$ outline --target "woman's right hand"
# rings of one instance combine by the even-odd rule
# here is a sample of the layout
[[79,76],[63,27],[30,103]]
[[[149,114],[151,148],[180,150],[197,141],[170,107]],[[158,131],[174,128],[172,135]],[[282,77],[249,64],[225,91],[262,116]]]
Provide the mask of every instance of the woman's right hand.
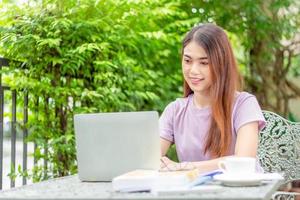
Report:
[[160,171],[180,171],[191,170],[196,168],[193,164],[192,162],[186,162],[178,163],[171,160],[167,157],[165,156],[160,159],[161,160]]

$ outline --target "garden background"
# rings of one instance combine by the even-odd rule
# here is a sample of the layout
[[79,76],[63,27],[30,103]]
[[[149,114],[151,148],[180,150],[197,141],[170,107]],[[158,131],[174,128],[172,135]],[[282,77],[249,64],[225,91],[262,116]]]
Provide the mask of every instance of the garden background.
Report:
[[[244,79],[244,89],[256,95],[263,109],[273,111],[294,121],[300,120],[300,13],[300,1],[294,0],[142,0],[29,0],[24,3],[2,0],[0,4],[0,56],[10,60],[10,66],[1,70],[2,84],[10,87],[18,92],[18,128],[29,128],[28,141],[37,144],[34,153],[36,160],[48,160],[49,166],[38,164],[31,170],[24,171],[16,166],[12,166],[9,174],[11,178],[26,176],[34,181],[77,173],[73,117],[74,113],[109,112],[155,110],[161,112],[170,101],[182,96],[182,81],[180,56],[182,39],[185,33],[195,25],[201,23],[215,23],[223,27],[227,32],[233,45],[241,73]],[[29,119],[27,124],[22,123],[23,94],[29,95]],[[4,99],[7,109],[4,114],[7,120],[11,120],[10,106],[11,95],[7,94]],[[169,152],[170,156],[174,158],[174,152]],[[5,135],[9,137],[9,130]]]

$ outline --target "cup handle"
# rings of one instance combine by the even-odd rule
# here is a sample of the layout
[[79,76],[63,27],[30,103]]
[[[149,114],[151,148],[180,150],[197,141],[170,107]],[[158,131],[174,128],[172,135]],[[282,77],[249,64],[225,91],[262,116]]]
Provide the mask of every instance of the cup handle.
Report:
[[219,161],[218,163],[218,167],[224,174],[226,172],[226,168],[225,161]]

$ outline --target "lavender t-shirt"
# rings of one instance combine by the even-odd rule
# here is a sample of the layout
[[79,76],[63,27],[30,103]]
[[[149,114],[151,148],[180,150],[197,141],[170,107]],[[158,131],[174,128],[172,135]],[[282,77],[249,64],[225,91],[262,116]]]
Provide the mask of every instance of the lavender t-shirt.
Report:
[[[185,98],[179,98],[172,102],[166,107],[159,120],[160,128],[160,137],[176,144],[177,155],[180,162],[189,161],[202,161],[212,159],[208,153],[204,154],[205,141],[211,122],[211,108],[209,107],[198,109],[193,103],[193,94],[192,94]],[[232,140],[230,150],[230,155],[234,155],[234,149],[236,141],[237,133],[240,127],[250,122],[258,121],[260,130],[264,127],[265,121],[261,109],[255,96],[246,92],[237,92],[232,114]]]

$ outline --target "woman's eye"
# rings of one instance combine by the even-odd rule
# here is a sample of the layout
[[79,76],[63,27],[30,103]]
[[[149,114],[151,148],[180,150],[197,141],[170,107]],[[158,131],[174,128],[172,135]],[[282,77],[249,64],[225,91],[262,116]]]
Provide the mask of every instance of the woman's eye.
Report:
[[187,59],[184,59],[185,64],[186,63],[190,63],[191,61]]
[[208,62],[200,62],[201,65],[208,65]]

